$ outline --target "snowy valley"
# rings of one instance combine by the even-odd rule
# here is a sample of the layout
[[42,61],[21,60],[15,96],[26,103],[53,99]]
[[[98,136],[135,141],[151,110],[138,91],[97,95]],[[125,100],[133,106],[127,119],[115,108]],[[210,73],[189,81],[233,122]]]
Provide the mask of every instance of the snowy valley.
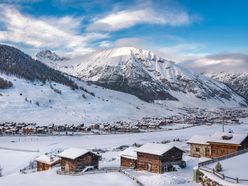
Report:
[[[50,51],[42,51],[34,58],[13,47],[1,45],[0,50],[1,61],[0,72],[0,136],[0,171],[1,175],[0,184],[7,186],[31,186],[38,179],[43,179],[36,186],[45,185],[62,185],[77,184],[98,186],[102,185],[145,186],[180,185],[198,185],[192,180],[193,170],[199,163],[209,158],[203,158],[192,157],[191,148],[187,141],[195,134],[209,136],[218,131],[222,131],[222,124],[226,130],[238,133],[247,133],[248,112],[246,98],[234,89],[221,82],[190,71],[170,61],[161,58],[149,51],[128,47],[105,50],[74,58],[62,57]],[[186,166],[175,165],[169,168],[174,171],[160,173],[142,170],[123,168],[121,154],[128,148],[139,148],[148,143],[152,145],[171,146],[183,154],[180,161]],[[62,165],[64,161],[48,170],[42,165],[42,172],[38,171],[38,158],[48,156],[48,161],[53,161],[54,156],[59,159],[59,154],[72,147],[76,147],[97,155],[99,163],[98,167],[94,169],[90,166],[86,167],[89,171],[64,175]],[[159,149],[153,148],[148,151],[155,151]]]
[[[85,60],[91,59],[88,63],[82,61],[72,69],[69,70],[60,66],[50,68],[31,58],[17,49],[3,45],[1,48],[3,65],[5,64],[1,70],[1,78],[5,79],[13,84],[12,86],[1,90],[0,103],[1,101],[1,122],[33,122],[42,125],[53,124],[68,124],[97,123],[119,121],[136,121],[146,117],[164,117],[174,115],[180,112],[184,113],[183,108],[193,108],[197,107],[209,109],[216,109],[226,107],[246,106],[246,100],[237,94],[225,85],[206,77],[194,73],[180,67],[172,62],[167,61],[150,52],[131,48],[122,48],[95,53],[85,57]],[[61,66],[64,62],[69,63],[69,58],[55,56],[49,58],[49,61],[54,60]],[[112,67],[121,71],[106,70]],[[67,74],[61,73],[58,69],[64,70]],[[123,84],[118,81],[123,78]],[[153,102],[148,96],[153,97]],[[138,53],[134,58],[134,52]],[[116,78],[118,74],[122,76]],[[120,90],[115,87],[121,87]]]

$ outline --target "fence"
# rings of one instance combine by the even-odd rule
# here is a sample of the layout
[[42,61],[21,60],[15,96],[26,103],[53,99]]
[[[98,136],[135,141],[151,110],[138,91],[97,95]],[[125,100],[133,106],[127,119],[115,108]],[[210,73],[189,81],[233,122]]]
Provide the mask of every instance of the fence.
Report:
[[234,178],[226,175],[216,171],[213,169],[206,167],[199,167],[199,170],[202,171],[203,171],[214,174],[214,175],[223,180],[233,183],[243,183],[248,184],[248,179]]
[[104,167],[104,168],[92,170],[93,171],[81,172],[68,172],[59,170],[55,171],[58,173],[56,174],[63,175],[78,176],[93,174],[105,173],[114,172],[119,172],[120,170],[120,168],[116,167]]
[[232,153],[229,154],[221,157],[215,158],[213,158],[213,159],[198,163],[198,167],[200,167],[208,165],[213,163],[218,162],[222,160],[228,159],[242,154],[247,153],[248,153],[248,149],[243,149],[245,150],[242,150]]
[[59,170],[55,171],[58,173],[56,174],[62,175],[79,176],[93,174],[105,173],[114,172],[119,172],[123,174],[128,177],[134,181],[140,186],[145,186],[144,184],[140,182],[137,178],[133,176],[129,173],[126,171],[117,167],[106,167],[99,169],[90,171],[88,172],[80,172],[78,173],[66,172]]
[[209,173],[213,174],[218,177],[222,179],[223,180],[233,183],[243,183],[248,184],[248,179],[234,178],[226,175],[219,172],[215,171],[215,169],[211,169],[211,168],[205,166],[207,165],[227,159],[240,155],[246,153],[248,153],[248,149],[243,149],[245,150],[238,151],[234,153],[229,154],[218,158],[213,158],[213,159],[198,163],[198,169],[201,171],[209,172]]

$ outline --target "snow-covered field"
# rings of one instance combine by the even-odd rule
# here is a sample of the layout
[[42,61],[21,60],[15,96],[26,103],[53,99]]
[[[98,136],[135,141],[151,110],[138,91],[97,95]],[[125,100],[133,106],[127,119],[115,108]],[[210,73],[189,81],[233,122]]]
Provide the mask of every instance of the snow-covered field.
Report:
[[[0,74],[3,78],[13,82],[14,86],[9,89],[0,90],[0,122],[35,122],[41,125],[45,125],[53,123],[58,124],[79,124],[83,123],[88,124],[115,121],[135,121],[145,116],[154,116],[154,117],[171,115],[177,113],[178,109],[172,108],[168,109],[168,107],[164,105],[149,103],[143,101],[132,95],[106,89],[93,85],[89,85],[81,81],[77,81],[77,84],[85,88],[89,91],[95,94],[95,97],[81,90],[71,90],[71,88],[56,83],[52,83],[54,87],[62,92],[62,94],[57,93],[51,89],[49,83],[44,84],[40,82],[35,82],[33,83],[29,81],[11,76]],[[85,98],[81,95],[83,94],[87,97]]]
[[[119,157],[120,151],[115,149],[122,145],[131,145],[135,143],[142,144],[149,142],[158,142],[180,138],[180,142],[171,142],[171,144],[178,146],[187,152],[190,149],[186,142],[193,134],[206,135],[210,135],[217,131],[221,131],[222,130],[220,125],[214,125],[212,126],[202,126],[179,130],[164,131],[158,132],[127,134],[105,135],[66,136],[60,136],[38,137],[34,136],[26,137],[0,137],[0,147],[5,147],[12,148],[13,150],[0,150],[0,164],[3,168],[3,176],[0,180],[0,185],[9,186],[34,186],[47,185],[51,186],[60,185],[74,185],[78,184],[83,186],[93,185],[91,186],[110,185],[124,185],[131,186],[136,184],[132,180],[119,173],[111,173],[90,175],[78,176],[60,176],[55,174],[55,171],[51,171],[40,173],[23,174],[19,173],[20,168],[27,166],[29,161],[46,152],[52,152],[70,147],[76,147],[88,149],[100,148],[107,151],[102,154],[103,159],[100,163],[100,167],[107,166],[114,166],[118,167],[120,162]],[[131,171],[131,174],[137,178],[143,183],[148,186],[177,185],[193,185],[192,180],[192,169],[198,163],[199,159],[189,157],[186,152],[184,159],[187,163],[187,168],[178,170],[177,172],[173,172],[161,174],[154,174],[146,172]],[[226,125],[226,130],[231,129],[235,132],[244,133],[248,133],[248,125],[234,125],[236,126]],[[40,152],[24,152],[14,151],[15,149],[38,150]],[[34,180],[43,180],[38,183]]]
[[47,172],[36,173],[19,176],[17,175],[12,175],[7,178],[8,179],[2,178],[1,177],[0,183],[1,185],[8,186],[42,186],[46,185],[51,186],[74,186],[72,185],[78,186],[76,185],[85,186],[117,186],[115,185],[122,186],[136,186],[135,182],[134,182],[127,177],[119,173],[106,173],[94,175],[74,176],[65,176],[57,175],[56,172],[52,171],[45,171]]
[[[246,153],[232,158],[221,161],[220,162],[223,168],[223,169],[221,172],[221,173],[226,175],[227,176],[235,178],[247,179],[248,177],[247,169],[248,165],[248,153]],[[208,167],[213,169],[215,167],[216,163],[214,163],[207,166]]]

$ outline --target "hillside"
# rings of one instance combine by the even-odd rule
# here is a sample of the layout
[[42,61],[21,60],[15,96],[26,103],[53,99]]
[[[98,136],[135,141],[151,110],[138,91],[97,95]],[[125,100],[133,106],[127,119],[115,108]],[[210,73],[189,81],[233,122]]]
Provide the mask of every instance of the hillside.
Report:
[[62,84],[66,85],[74,89],[78,87],[77,86],[74,82],[64,75],[61,72],[48,67],[48,66],[41,62],[33,59],[29,56],[16,48],[5,45],[0,45],[0,72],[10,75],[14,75],[18,77],[26,79],[32,81],[38,80],[44,82],[49,81],[53,81]]
[[174,108],[169,109],[165,106],[157,104],[149,103],[142,101],[134,96],[106,89],[80,81],[75,80],[79,87],[83,87],[84,90],[79,89],[73,90],[67,86],[52,82],[52,88],[50,83],[43,83],[39,81],[32,82],[24,79],[13,76],[9,76],[4,74],[0,74],[0,77],[12,82],[13,82],[13,87],[8,89],[1,90],[0,101],[0,122],[34,122],[43,125],[54,123],[55,124],[79,124],[83,123],[88,124],[118,121],[135,121],[145,116],[153,116],[155,117],[171,115],[178,113],[178,109]]
[[221,72],[219,73],[206,73],[206,75],[221,82],[225,84],[231,88],[235,91],[240,95],[247,99],[248,101],[248,73],[235,73],[225,72]]

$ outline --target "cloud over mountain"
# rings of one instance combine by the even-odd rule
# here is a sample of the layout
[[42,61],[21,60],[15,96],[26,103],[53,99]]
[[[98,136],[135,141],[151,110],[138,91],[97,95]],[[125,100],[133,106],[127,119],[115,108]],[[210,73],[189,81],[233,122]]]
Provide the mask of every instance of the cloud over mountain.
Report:
[[219,53],[221,54],[210,55],[191,61],[184,62],[183,65],[187,66],[198,71],[203,72],[219,72],[223,71],[236,72],[247,72],[248,66],[248,55],[243,53]]

